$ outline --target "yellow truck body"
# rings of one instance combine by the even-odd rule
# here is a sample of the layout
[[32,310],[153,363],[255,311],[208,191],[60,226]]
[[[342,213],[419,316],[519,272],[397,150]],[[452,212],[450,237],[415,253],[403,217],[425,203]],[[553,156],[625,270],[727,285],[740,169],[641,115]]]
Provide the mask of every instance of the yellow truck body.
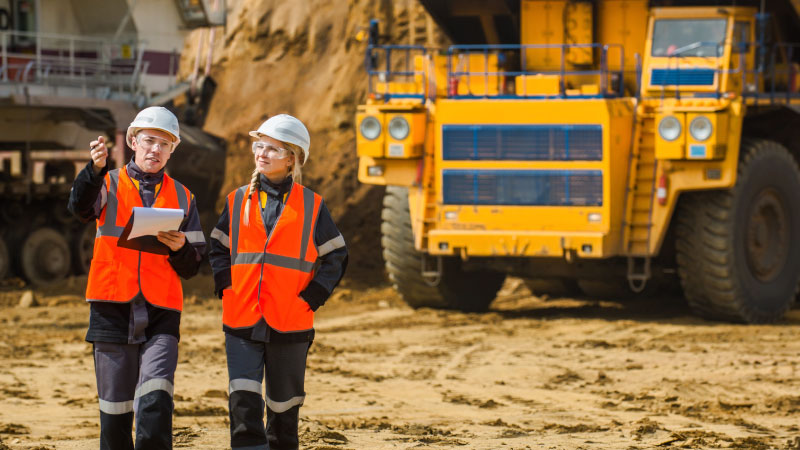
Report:
[[[591,2],[523,0],[520,5],[520,43],[516,45],[453,45],[445,53],[414,47],[412,82],[402,93],[379,83],[379,94],[358,109],[357,124],[377,120],[381,132],[374,138],[361,127],[357,138],[360,182],[406,187],[411,231],[425,280],[441,281],[442,274],[428,258],[456,258],[465,266],[478,260],[486,267],[528,267],[524,261],[597,261],[600,265],[557,271],[559,277],[571,271],[573,278],[603,278],[602,262],[627,262],[625,277],[633,289],[641,290],[652,276],[651,262],[673,258],[675,218],[680,200],[695,192],[737,192],[737,181],[750,148],[742,150],[745,138],[762,138],[767,121],[760,107],[784,109],[800,105],[792,72],[795,64],[791,45],[765,70],[766,43],[756,35],[766,20],[752,7],[648,7],[648,1],[626,0]],[[765,205],[750,206],[752,229],[778,230],[779,243],[744,237],[742,262],[764,269],[755,276],[767,281],[764,267],[790,263],[776,248],[789,243],[783,229],[800,224],[797,202],[782,195],[780,188],[771,207],[768,187],[755,188]],[[794,298],[793,289],[775,314],[697,308],[706,316],[748,321],[776,320]],[[793,150],[788,138],[794,130],[785,126],[782,146]],[[680,263],[692,255],[678,248],[678,270],[687,270]],[[694,240],[678,229],[678,247]],[[783,284],[798,283],[800,271],[792,271]],[[540,270],[533,276],[546,277],[553,275]],[[748,137],[746,127],[759,131]],[[681,274],[685,289],[689,274]]]

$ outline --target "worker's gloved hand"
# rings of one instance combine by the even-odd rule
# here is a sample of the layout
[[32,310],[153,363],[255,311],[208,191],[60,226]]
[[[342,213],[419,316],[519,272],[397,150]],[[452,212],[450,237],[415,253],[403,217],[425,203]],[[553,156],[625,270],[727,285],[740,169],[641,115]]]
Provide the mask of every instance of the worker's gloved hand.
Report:
[[309,306],[309,309],[314,312],[322,305],[318,302],[313,300],[314,299],[308,300],[302,296],[302,293],[299,297],[305,301]]
[[327,290],[318,283],[312,280],[298,296],[308,304],[311,311],[315,311],[324,304],[330,294]]

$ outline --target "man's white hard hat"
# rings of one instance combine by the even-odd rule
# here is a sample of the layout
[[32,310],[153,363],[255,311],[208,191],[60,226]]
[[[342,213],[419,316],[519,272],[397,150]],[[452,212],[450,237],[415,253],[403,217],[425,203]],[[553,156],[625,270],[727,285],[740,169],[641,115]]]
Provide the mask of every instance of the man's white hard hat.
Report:
[[174,145],[173,150],[180,142],[179,124],[176,116],[166,108],[158,106],[153,106],[144,109],[137,114],[133,121],[127,129],[126,140],[129,147],[132,147],[132,140],[140,130],[147,129],[153,129],[162,131],[168,133],[173,137]]
[[270,118],[261,124],[258,129],[249,133],[252,137],[259,138],[263,136],[267,136],[282,142],[287,142],[296,145],[303,149],[304,155],[303,165],[308,161],[309,156],[310,136],[308,131],[301,121],[294,117],[286,114],[280,114]]

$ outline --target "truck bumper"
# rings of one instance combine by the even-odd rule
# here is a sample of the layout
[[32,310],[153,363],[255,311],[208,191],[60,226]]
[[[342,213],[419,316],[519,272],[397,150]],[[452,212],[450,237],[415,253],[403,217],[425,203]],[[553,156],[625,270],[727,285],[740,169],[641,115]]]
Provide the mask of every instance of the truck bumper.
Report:
[[614,256],[607,237],[604,233],[527,231],[432,230],[429,234],[427,251],[433,255],[455,255],[477,257],[504,256],[531,257],[565,257],[600,258]]

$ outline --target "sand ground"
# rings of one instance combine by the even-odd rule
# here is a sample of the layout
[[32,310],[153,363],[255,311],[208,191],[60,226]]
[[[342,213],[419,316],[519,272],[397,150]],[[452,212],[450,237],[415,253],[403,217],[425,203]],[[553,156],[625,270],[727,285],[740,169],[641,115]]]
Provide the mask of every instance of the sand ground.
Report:
[[[390,287],[343,286],[317,316],[318,336],[310,351],[306,378],[307,402],[301,410],[301,447],[315,449],[465,448],[638,449],[651,448],[800,448],[800,378],[800,310],[793,310],[782,323],[766,326],[747,326],[708,322],[694,317],[680,299],[668,298],[628,303],[602,302],[589,299],[547,299],[532,296],[519,279],[509,279],[488,313],[478,314],[407,308]],[[22,291],[5,289],[0,296],[0,449],[97,449],[98,413],[90,345],[83,341],[89,313],[80,293],[80,278],[61,289],[38,293],[41,306],[28,308],[15,306]],[[219,302],[205,294],[211,282],[200,278],[187,297],[175,391],[175,447],[219,450],[228,446],[227,385]]]

